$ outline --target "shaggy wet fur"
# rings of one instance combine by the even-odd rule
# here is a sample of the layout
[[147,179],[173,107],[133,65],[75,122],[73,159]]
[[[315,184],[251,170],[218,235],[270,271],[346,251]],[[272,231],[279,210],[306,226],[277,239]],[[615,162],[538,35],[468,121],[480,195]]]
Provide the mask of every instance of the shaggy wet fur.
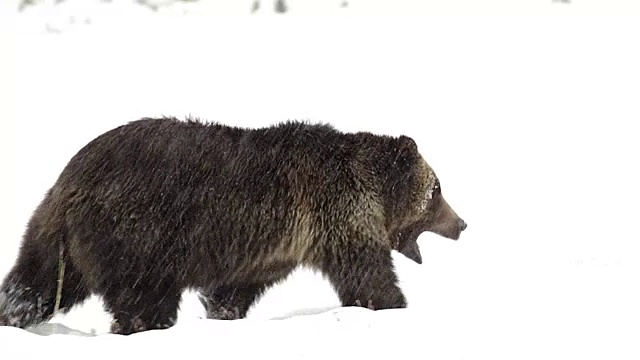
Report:
[[26,327],[47,321],[52,316],[57,282],[59,244],[63,244],[66,267],[61,303],[64,312],[93,294],[99,294],[114,319],[111,332],[121,334],[171,327],[175,323],[182,292],[186,289],[198,289],[210,319],[236,319],[245,317],[249,308],[266,289],[285,278],[299,264],[319,270],[331,282],[344,306],[368,306],[376,309],[401,308],[407,305],[394,270],[390,250],[395,249],[417,262],[422,262],[416,241],[421,232],[432,231],[456,240],[467,225],[451,210],[442,197],[436,176],[419,154],[415,143],[405,135],[397,138],[366,133],[342,133],[330,126],[290,122],[259,129],[246,129],[172,118],[138,120],[106,132],[82,148],[69,162],[30,219],[24,236],[18,259],[0,287],[0,325]]

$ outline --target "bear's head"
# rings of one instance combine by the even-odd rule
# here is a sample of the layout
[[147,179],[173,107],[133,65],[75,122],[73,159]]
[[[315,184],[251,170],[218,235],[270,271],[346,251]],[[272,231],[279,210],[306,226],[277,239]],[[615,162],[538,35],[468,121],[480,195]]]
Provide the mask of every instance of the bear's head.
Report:
[[419,153],[416,143],[410,138],[405,136],[401,136],[394,141],[392,153],[391,164],[386,168],[390,170],[386,175],[384,197],[385,201],[387,228],[393,249],[419,264],[423,263],[417,242],[418,237],[425,232],[431,232],[450,239],[458,240],[462,231],[466,229],[467,225],[465,221],[461,219],[445,200],[439,180],[433,170]]

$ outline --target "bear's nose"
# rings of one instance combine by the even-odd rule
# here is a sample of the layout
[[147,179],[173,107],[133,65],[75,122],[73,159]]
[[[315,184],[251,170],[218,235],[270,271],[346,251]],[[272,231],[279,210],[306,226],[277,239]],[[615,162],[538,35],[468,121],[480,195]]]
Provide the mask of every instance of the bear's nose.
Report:
[[459,220],[459,224],[461,231],[463,231],[467,228],[467,224],[464,220],[460,219]]

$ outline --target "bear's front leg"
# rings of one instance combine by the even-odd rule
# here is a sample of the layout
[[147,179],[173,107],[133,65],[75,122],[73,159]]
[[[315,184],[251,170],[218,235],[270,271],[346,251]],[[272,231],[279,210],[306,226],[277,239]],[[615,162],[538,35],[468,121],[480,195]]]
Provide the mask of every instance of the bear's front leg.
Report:
[[171,328],[176,322],[178,310],[182,294],[180,290],[172,279],[150,278],[135,281],[135,277],[131,277],[111,286],[105,291],[103,296],[106,310],[113,315],[113,321],[111,325],[111,333],[125,335],[151,330]]
[[344,246],[339,249],[333,249],[322,264],[322,271],[329,280],[336,291],[343,306],[358,306],[365,307],[375,310],[395,308],[405,308],[407,304],[405,297],[398,285],[398,279],[394,268],[393,261],[390,251],[382,246],[378,247],[373,244],[356,246]]
[[249,309],[254,302],[266,289],[266,285],[249,284],[240,286],[222,286],[209,290],[200,290],[199,299],[205,308],[208,319],[225,320],[233,320],[245,318]]
[[245,318],[249,309],[266,291],[270,287],[276,283],[285,279],[294,269],[296,264],[292,263],[276,263],[262,267],[256,272],[260,275],[247,277],[244,282],[224,285],[201,288],[199,292],[199,299],[205,308],[208,319],[225,320],[233,320]]

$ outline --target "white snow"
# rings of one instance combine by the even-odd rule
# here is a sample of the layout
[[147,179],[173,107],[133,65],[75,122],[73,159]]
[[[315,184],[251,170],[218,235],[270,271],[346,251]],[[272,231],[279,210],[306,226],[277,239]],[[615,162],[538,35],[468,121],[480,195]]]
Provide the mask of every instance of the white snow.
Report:
[[[72,155],[90,139],[113,127],[142,116],[191,115],[237,125],[260,126],[292,118],[331,122],[342,130],[411,135],[439,176],[447,201],[470,225],[457,242],[426,233],[419,240],[424,262],[421,266],[394,253],[409,309],[378,311],[341,307],[330,286],[318,274],[302,269],[268,292],[243,321],[202,321],[203,310],[192,293],[186,293],[176,327],[124,337],[107,334],[109,320],[98,298],[33,330],[0,327],[0,346],[3,359],[15,356],[85,358],[117,356],[159,358],[184,356],[282,359],[309,358],[564,359],[638,359],[640,334],[638,217],[639,191],[637,122],[640,118],[640,56],[636,45],[640,27],[637,17],[579,15],[590,12],[639,14],[631,2],[608,1],[606,5],[576,0],[571,4],[524,1],[521,9],[506,1],[491,1],[487,8],[461,1],[460,13],[500,13],[504,16],[357,16],[361,13],[375,13],[383,2],[352,1],[344,16],[302,16],[286,15],[240,16],[241,10],[228,9],[230,16],[196,15],[179,11],[155,14],[124,1],[81,7],[76,0],[67,0],[49,17],[45,7],[10,18],[5,1],[1,10],[0,110],[1,130],[0,277],[12,266],[25,224],[40,199]],[[410,1],[403,1],[393,11],[455,13],[452,5],[410,8]],[[529,12],[546,16],[521,16],[513,14]]]

